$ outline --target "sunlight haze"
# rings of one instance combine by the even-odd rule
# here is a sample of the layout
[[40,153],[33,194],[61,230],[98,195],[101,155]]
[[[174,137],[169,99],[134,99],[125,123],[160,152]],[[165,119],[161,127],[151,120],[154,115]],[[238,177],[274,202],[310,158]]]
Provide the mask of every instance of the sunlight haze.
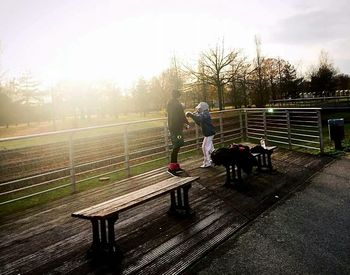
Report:
[[350,54],[349,15],[350,5],[348,1],[228,1],[108,1],[77,0],[73,1],[17,0],[0,0],[0,40],[2,51],[0,67],[7,77],[16,77],[27,71],[31,72],[46,88],[64,79],[90,81],[109,80],[124,88],[129,88],[140,76],[148,79],[166,69],[172,56],[176,55],[180,60],[186,63],[195,62],[200,52],[224,40],[226,48],[240,48],[250,58],[254,58],[254,35],[261,37],[263,55],[287,58],[300,70],[307,71],[311,63],[315,64],[322,49],[328,52],[335,66],[345,73],[350,73]]

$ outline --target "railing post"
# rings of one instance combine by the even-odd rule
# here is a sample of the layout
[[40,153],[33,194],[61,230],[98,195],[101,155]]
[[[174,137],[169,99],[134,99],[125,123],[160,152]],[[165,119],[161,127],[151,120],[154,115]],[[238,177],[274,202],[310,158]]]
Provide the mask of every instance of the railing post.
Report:
[[129,154],[128,137],[128,128],[127,124],[124,129],[124,146],[125,162],[125,168],[127,172],[127,176],[129,177],[131,175],[130,170],[129,158]]
[[169,161],[170,159],[169,148],[168,133],[167,121],[164,121],[164,137],[165,147],[166,157]]
[[264,109],[263,112],[263,121],[264,133],[264,137],[266,143],[267,140],[267,130],[266,115],[266,109]]
[[223,144],[224,142],[223,126],[223,114],[221,111],[219,116],[220,132],[220,143]]
[[73,134],[72,132],[71,132],[69,135],[69,157],[70,173],[72,188],[74,194],[76,191],[76,182],[75,171],[74,154]]
[[245,141],[247,141],[249,137],[248,132],[248,114],[247,110],[244,110],[245,114]]
[[239,114],[240,130],[240,135],[241,141],[246,140],[244,135],[243,126],[242,110],[242,109],[239,110]]
[[199,129],[197,124],[195,122],[195,132],[196,144],[196,148],[199,149],[200,148],[199,143]]
[[289,110],[286,110],[287,127],[288,135],[288,140],[289,148],[291,151],[292,147],[291,136],[291,131],[290,116]]
[[324,152],[323,134],[322,128],[322,124],[321,111],[317,111],[318,122],[319,134],[320,150],[321,154],[325,153]]

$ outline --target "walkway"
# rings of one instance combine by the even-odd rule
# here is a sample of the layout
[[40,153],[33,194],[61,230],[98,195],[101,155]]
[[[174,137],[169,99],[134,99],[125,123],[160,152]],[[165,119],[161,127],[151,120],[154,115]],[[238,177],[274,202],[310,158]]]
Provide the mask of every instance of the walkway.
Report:
[[238,234],[236,234],[227,241],[198,262],[193,268],[186,270],[188,274],[282,274],[350,274],[350,154],[348,156],[333,162],[311,178],[310,184],[297,192],[285,201],[281,202],[272,209],[264,213]]

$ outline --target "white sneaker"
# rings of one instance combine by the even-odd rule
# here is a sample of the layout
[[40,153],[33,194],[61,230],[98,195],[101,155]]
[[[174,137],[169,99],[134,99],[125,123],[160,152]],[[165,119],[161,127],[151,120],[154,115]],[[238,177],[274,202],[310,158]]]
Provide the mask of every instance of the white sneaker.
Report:
[[211,167],[211,164],[203,164],[199,167],[202,168],[206,168]]

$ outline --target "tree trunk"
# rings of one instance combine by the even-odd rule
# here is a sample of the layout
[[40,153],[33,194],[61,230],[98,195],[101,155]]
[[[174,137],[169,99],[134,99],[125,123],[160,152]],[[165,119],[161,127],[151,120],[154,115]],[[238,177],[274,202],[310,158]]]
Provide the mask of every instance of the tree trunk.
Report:
[[223,102],[223,89],[222,85],[219,85],[217,86],[218,96],[219,110],[223,110],[224,109]]

